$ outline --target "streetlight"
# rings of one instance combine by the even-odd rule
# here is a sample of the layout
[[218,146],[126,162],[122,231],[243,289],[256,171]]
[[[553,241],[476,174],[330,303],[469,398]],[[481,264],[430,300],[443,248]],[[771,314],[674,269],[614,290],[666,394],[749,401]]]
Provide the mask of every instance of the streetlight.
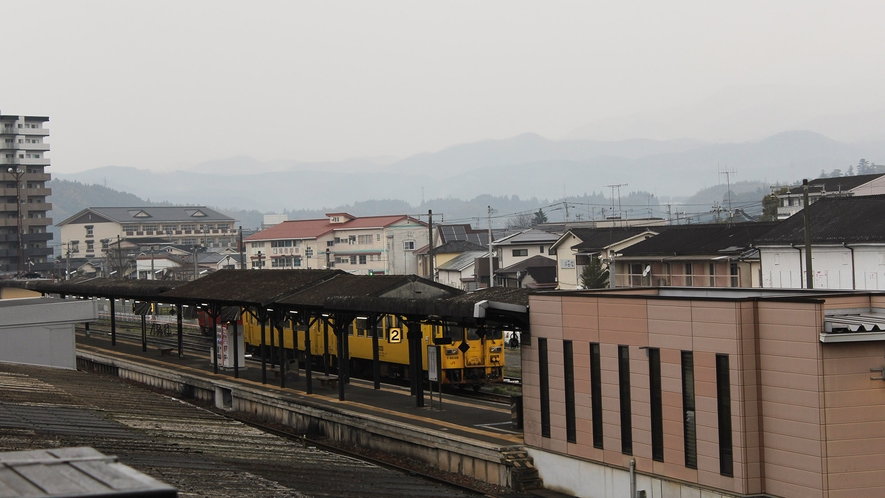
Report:
[[17,259],[19,275],[24,272],[24,265],[25,261],[24,256],[24,220],[22,192],[22,185],[21,180],[25,173],[24,169],[20,167],[10,168],[7,171],[16,179],[17,225],[18,235],[17,239],[18,245]]

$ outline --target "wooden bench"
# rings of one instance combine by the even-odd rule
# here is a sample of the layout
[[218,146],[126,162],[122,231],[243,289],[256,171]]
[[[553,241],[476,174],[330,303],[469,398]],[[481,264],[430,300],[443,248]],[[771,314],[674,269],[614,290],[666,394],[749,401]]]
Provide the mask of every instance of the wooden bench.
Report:
[[328,376],[317,376],[316,379],[320,381],[322,387],[337,388],[338,382],[338,377]]
[[171,356],[172,352],[175,349],[172,347],[162,347],[162,346],[157,348],[161,355],[162,356]]

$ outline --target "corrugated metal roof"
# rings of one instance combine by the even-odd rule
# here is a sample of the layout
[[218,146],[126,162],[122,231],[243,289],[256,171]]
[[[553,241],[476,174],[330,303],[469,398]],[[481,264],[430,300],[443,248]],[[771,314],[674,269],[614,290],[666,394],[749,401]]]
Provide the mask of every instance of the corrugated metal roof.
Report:
[[41,450],[15,451],[0,453],[0,496],[11,498],[16,497],[124,496],[176,497],[177,489],[118,462],[116,457],[109,457],[90,447],[58,448]]

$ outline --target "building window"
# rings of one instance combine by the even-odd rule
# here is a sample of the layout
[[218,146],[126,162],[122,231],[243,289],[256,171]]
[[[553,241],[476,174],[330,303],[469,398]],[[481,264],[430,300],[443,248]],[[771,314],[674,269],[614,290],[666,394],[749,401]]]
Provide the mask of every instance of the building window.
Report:
[[94,241],[90,241],[92,240],[88,241],[87,240],[87,245],[86,252],[94,252]]
[[195,224],[182,224],[181,226],[181,230],[187,231],[191,231],[195,230]]
[[85,226],[86,234],[85,236],[88,237],[93,237],[94,234],[93,231],[94,226],[88,225],[89,226]]
[[716,286],[715,273],[715,263],[709,263],[709,286],[714,287]]
[[170,233],[176,230],[176,225],[170,225],[166,224],[168,225],[162,225],[162,228],[163,232],[168,233]]
[[685,266],[685,286],[689,286],[693,285],[692,272],[692,264],[690,263],[686,263]]
[[730,264],[730,283],[731,287],[739,287],[739,274],[738,265],[735,261]]
[[603,450],[602,396],[601,381],[601,359],[599,343],[590,343],[590,365],[592,424],[593,438],[593,447]]
[[730,386],[729,357],[724,354],[716,354],[717,403],[719,442],[720,475],[733,477],[733,455],[731,413]]
[[658,348],[648,348],[649,366],[650,411],[651,419],[651,431],[652,453],[653,459],[657,461],[664,461],[663,425],[663,416],[662,395],[661,374],[660,351]]
[[123,225],[122,230],[125,232],[134,232],[138,230],[138,229],[137,225]]
[[415,248],[415,241],[408,240],[410,241],[404,241],[403,244],[403,249],[409,251],[414,250]]
[[293,260],[293,266],[297,268],[297,267],[301,267],[301,258],[297,257],[296,256]]
[[512,256],[515,257],[524,257],[528,255],[528,249],[513,249],[512,252]]
[[373,239],[372,235],[358,235],[357,240],[358,244],[371,244]]
[[356,255],[351,255],[349,259],[350,259],[350,264],[356,265],[358,261],[358,259]]
[[618,352],[619,397],[620,407],[620,416],[621,450],[623,454],[632,455],[632,425],[630,377],[629,360],[629,347],[624,345],[618,345]]
[[565,400],[566,432],[567,441],[573,443],[577,443],[576,432],[575,393],[574,361],[573,354],[573,345],[572,341],[568,340],[563,342],[563,357]]
[[367,264],[367,256],[365,255],[360,255],[359,258],[359,264],[363,265],[366,264]]
[[544,254],[544,247],[545,246],[541,245],[539,247],[539,252],[542,254]]
[[546,338],[538,338],[539,369],[540,391],[540,397],[541,427],[542,437],[551,438],[550,419],[549,379],[548,368],[548,347]]
[[697,469],[697,453],[695,411],[694,381],[693,362],[693,353],[690,351],[682,351],[681,355],[682,371],[683,419],[685,466],[693,469]]

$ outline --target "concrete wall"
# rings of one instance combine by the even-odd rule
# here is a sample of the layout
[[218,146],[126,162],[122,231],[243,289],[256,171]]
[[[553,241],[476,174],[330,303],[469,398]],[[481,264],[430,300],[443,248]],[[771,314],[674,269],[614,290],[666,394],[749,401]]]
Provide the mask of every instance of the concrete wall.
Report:
[[72,300],[33,298],[0,300],[0,362],[16,363],[72,369],[76,368],[76,352],[74,334],[74,324],[95,321],[98,316],[96,304],[91,300]]

